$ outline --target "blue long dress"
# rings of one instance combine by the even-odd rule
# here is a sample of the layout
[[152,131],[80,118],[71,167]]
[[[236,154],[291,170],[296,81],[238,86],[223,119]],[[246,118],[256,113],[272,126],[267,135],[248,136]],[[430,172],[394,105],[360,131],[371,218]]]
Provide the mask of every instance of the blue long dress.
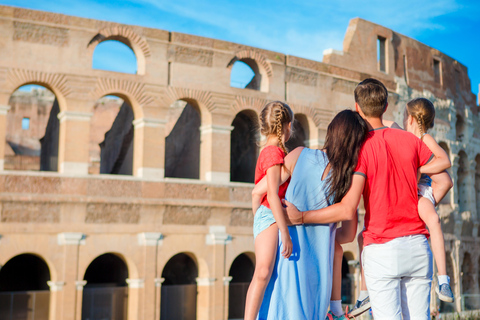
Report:
[[[258,317],[261,320],[268,319],[321,320],[325,319],[329,304],[331,293],[334,244],[336,225],[331,223],[324,225],[309,225],[289,227],[293,245],[293,253],[288,260],[280,255],[282,245],[280,237],[276,260],[272,276],[265,293]],[[311,210],[325,207],[329,205],[326,194],[327,190],[326,182],[321,179],[328,162],[326,155],[323,151],[305,148],[299,156],[286,193],[286,199],[293,204],[301,211]]]

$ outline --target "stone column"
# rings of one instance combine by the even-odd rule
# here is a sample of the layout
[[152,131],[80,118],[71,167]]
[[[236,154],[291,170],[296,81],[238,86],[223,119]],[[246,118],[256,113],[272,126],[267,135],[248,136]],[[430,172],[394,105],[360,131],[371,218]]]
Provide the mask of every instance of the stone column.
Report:
[[134,129],[134,148],[133,171],[133,175],[144,178],[155,179],[164,179],[165,157],[165,120],[141,118],[133,121]]
[[457,313],[462,311],[462,300],[461,296],[462,292],[462,286],[461,267],[463,263],[463,256],[460,251],[461,251],[461,240],[454,240],[454,246],[452,252],[453,260],[452,258],[454,273],[455,274],[450,277],[454,277],[455,281],[455,289],[453,293],[455,297],[455,305]]
[[90,120],[93,115],[92,113],[68,111],[63,111],[58,114],[58,118],[60,122],[59,137],[58,164],[59,172],[62,173],[80,175],[88,175],[89,157]]
[[62,318],[59,313],[62,309],[62,300],[63,288],[66,282],[62,281],[47,281],[47,285],[48,285],[50,289],[50,293],[49,320],[53,320],[62,319]]
[[75,282],[76,291],[76,295],[75,314],[74,319],[77,320],[81,320],[82,309],[83,299],[83,289],[87,283],[87,281],[85,280],[80,280]]
[[476,167],[477,163],[476,163],[475,159],[469,162],[468,181],[469,200],[469,204],[473,226],[473,228],[471,236],[476,237],[478,236],[478,229],[480,220],[478,214],[476,204],[476,198],[475,181]]
[[214,294],[215,290],[214,291],[214,286],[216,279],[214,278],[196,278],[197,286],[197,320],[215,320],[213,309]]
[[7,130],[7,125],[6,120],[8,111],[10,110],[10,106],[6,105],[0,105],[0,170],[4,170],[5,147],[6,136]]
[[230,152],[231,132],[234,127],[232,126],[210,125],[200,126],[201,141],[200,160],[200,179],[202,180],[221,183],[228,183],[230,180]]
[[138,233],[138,245],[143,247],[144,255],[144,271],[143,275],[145,280],[145,286],[142,292],[143,297],[140,301],[139,308],[142,310],[139,313],[143,314],[141,318],[148,320],[159,319],[156,315],[156,307],[157,289],[156,285],[157,273],[157,256],[158,248],[162,243],[163,237],[161,233],[151,232]]
[[232,277],[230,276],[225,276],[224,278],[223,276],[224,295],[224,300],[223,304],[224,306],[224,310],[223,314],[224,314],[223,320],[228,320],[229,308],[229,285],[232,279]]
[[[62,296],[57,296],[58,300],[57,306],[56,319],[67,320],[78,320],[81,318],[76,318],[77,312],[76,308],[79,300],[81,301],[82,297],[78,297],[78,293],[76,283],[79,279],[78,270],[78,266],[79,246],[85,244],[85,234],[76,232],[66,232],[57,234],[57,241],[58,245],[63,246],[63,254],[64,258],[63,265],[63,270],[59,270],[59,278],[63,277],[65,284]],[[81,312],[81,303],[80,304],[80,314]]]
[[145,279],[125,279],[128,286],[128,308],[127,306],[128,313],[127,318],[130,320],[134,320],[143,319],[142,314],[143,316],[143,310],[140,302],[141,300],[140,293],[143,292],[144,287]]
[[154,279],[155,289],[155,309],[154,318],[155,320],[160,318],[161,312],[161,289],[162,285],[165,280],[164,278],[156,278]]
[[225,302],[225,290],[223,280],[224,277],[228,276],[225,267],[225,248],[227,244],[231,242],[231,236],[226,233],[226,227],[221,225],[217,226],[209,226],[209,234],[206,235],[206,245],[212,247],[213,265],[211,271],[211,276],[216,279],[220,280],[213,283],[212,292],[210,295],[211,299],[210,304],[210,319],[225,319],[229,316],[225,312],[224,304]]

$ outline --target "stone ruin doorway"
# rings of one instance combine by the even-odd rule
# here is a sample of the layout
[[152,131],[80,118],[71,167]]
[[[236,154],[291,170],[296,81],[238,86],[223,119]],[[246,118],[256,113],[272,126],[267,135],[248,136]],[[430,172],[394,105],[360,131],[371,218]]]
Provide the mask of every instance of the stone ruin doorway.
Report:
[[198,105],[193,101],[176,100],[170,107],[168,113],[168,118],[166,126],[165,151],[165,177],[193,179],[199,179],[200,173],[200,136],[201,114]]
[[106,253],[98,257],[91,262],[86,271],[84,277],[86,284],[83,289],[82,312],[82,320],[100,319],[104,319],[127,320],[128,295],[128,288],[125,281],[128,277],[128,269],[126,263],[118,255],[111,253]]
[[42,258],[32,254],[21,254],[9,260],[0,270],[0,319],[4,320],[49,320],[50,293],[49,288],[47,283],[50,279],[50,272],[48,266]]
[[229,285],[229,306],[228,319],[235,320],[244,319],[245,304],[247,291],[253,276],[255,266],[253,260],[245,253],[241,253],[233,262],[228,275],[232,278]]
[[259,138],[258,127],[258,117],[254,111],[250,110],[245,110],[238,113],[231,124],[234,128],[231,133],[230,174],[230,181],[235,182],[242,182],[253,183],[254,181],[256,162],[259,151],[258,142]]
[[134,125],[133,127],[134,114],[130,103],[127,98],[117,95],[107,95],[98,100],[94,107],[94,113],[92,117],[90,127],[89,150],[89,174],[113,174],[132,175],[133,169],[134,137]]
[[198,276],[198,269],[194,260],[187,253],[179,253],[171,258],[164,267],[161,277],[165,279],[162,285],[161,292],[161,320],[175,319],[192,320],[196,320],[197,298],[197,287],[196,280]]
[[7,123],[5,158],[4,166],[5,170],[57,171],[58,171],[58,158],[59,124],[58,114],[60,111],[59,104],[55,94],[44,86],[27,84],[20,87],[14,92],[10,98],[9,103],[10,109],[7,114],[6,125]]

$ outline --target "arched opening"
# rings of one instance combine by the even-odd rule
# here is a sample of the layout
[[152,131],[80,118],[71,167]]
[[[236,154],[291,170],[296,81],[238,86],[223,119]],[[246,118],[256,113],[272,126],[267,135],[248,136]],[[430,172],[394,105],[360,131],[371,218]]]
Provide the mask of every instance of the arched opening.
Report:
[[[439,204],[444,205],[450,205],[451,203],[451,188],[440,202]],[[443,142],[439,142],[440,147],[447,153],[448,157],[450,157],[450,150],[448,146],[445,142],[441,141]],[[450,167],[448,170],[447,168],[447,170],[451,177],[452,175],[452,171]]]
[[171,319],[196,320],[197,289],[196,280],[198,276],[198,269],[196,263],[191,257],[184,253],[181,253],[174,256],[168,261],[163,270],[162,275],[164,279],[161,290],[161,314],[160,319]]
[[90,124],[89,150],[89,174],[115,174],[132,175],[133,167],[134,135],[134,129],[133,125],[134,115],[130,102],[125,98],[118,96],[106,96],[95,102],[94,111]]
[[244,89],[246,88],[251,89],[260,90],[260,82],[257,77],[257,79],[255,79],[258,72],[258,67],[254,60],[248,58],[249,62],[248,64],[243,60],[238,60],[233,63],[231,71],[231,79],[230,86],[232,87]]
[[134,52],[127,44],[123,43],[129,41],[122,38],[123,41],[115,40],[110,38],[99,43],[94,50],[92,62],[92,68],[95,69],[110,71],[125,73],[136,74],[137,72],[137,60]]
[[460,213],[468,210],[468,189],[467,185],[468,171],[468,159],[466,153],[463,151],[459,151],[459,166],[457,172],[457,186],[456,184],[458,195],[458,201],[459,209]]
[[287,150],[291,151],[300,146],[304,147],[308,147],[309,134],[309,130],[308,121],[306,116],[302,114],[295,114],[295,119],[292,126],[292,135],[286,143]]
[[[457,299],[455,292],[456,289],[455,276],[452,258],[451,257],[451,252],[447,251],[446,254],[446,269],[447,273],[450,277],[450,284],[452,291],[455,296],[455,299]],[[440,312],[445,313],[455,312],[455,303],[449,303],[442,301],[440,301]]]
[[228,319],[244,319],[244,311],[247,291],[253,276],[254,270],[254,264],[247,254],[241,254],[233,261],[228,275],[232,278],[229,285],[229,306]]
[[87,282],[83,290],[82,316],[82,320],[99,319],[111,319],[122,320],[127,319],[128,293],[128,289],[126,285],[126,280],[128,277],[128,268],[124,261],[116,255],[111,253],[107,253],[99,256],[90,263],[85,273],[84,278]]
[[230,181],[254,183],[256,161],[258,156],[258,147],[257,143],[258,139],[258,118],[255,112],[249,110],[245,110],[237,114],[232,123],[233,129],[231,133],[230,174]]
[[170,107],[168,113],[168,118],[166,126],[165,151],[165,177],[180,178],[199,179],[200,165],[200,135],[201,115],[198,107],[195,102],[189,102],[182,100],[176,100]]
[[350,252],[345,252],[343,256],[342,263],[342,278],[341,293],[341,297],[342,303],[346,304],[350,304],[354,302],[353,300],[354,296],[353,297],[354,284],[353,286],[354,280],[354,267],[349,266],[349,261],[353,261],[353,256]]
[[461,115],[457,114],[457,118],[455,126],[456,132],[456,140],[462,142],[465,132],[465,123],[463,118]]
[[478,305],[477,301],[478,297],[477,296],[473,297],[469,295],[475,292],[475,287],[473,275],[474,270],[473,269],[473,265],[470,254],[468,252],[464,254],[462,269],[462,291],[464,306],[466,310],[473,310]]
[[21,254],[9,260],[0,270],[0,319],[31,319],[34,314],[34,319],[47,320],[49,316],[49,307],[50,295],[49,288],[47,283],[50,279],[50,272],[48,267],[44,260],[32,254]]
[[475,178],[475,190],[476,208],[477,216],[480,217],[480,154],[478,154],[475,159],[476,163]]
[[58,101],[54,93],[45,87],[38,85],[26,85],[18,88],[12,95],[9,100],[10,111],[7,113],[6,124],[7,129],[6,134],[5,160],[4,165],[5,170],[58,171],[58,154],[59,124],[58,113],[60,112]]

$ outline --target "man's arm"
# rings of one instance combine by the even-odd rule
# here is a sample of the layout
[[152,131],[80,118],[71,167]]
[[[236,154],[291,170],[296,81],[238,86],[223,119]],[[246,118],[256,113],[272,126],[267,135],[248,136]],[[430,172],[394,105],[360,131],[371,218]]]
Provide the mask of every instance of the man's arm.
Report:
[[302,212],[299,212],[295,206],[287,201],[285,201],[287,214],[289,219],[292,224],[301,224],[302,222],[306,224],[323,224],[355,219],[358,206],[365,183],[365,177],[362,175],[354,174],[352,180],[352,184],[348,192],[340,202],[322,209],[303,212],[303,220],[302,217]]

